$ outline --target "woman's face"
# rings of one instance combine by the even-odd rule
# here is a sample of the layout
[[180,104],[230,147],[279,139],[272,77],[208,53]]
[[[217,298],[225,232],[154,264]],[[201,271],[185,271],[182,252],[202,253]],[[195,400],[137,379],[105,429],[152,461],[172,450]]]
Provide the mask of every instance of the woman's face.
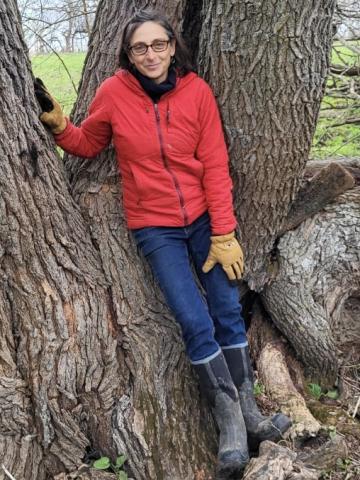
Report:
[[[160,52],[155,52],[150,46],[145,54],[137,55],[131,49],[129,53],[129,60],[136,68],[140,73],[152,79],[155,83],[159,84],[164,81],[167,77],[171,59],[175,52],[175,42],[174,39],[171,43],[167,44],[166,49]],[[147,21],[140,25],[133,34],[130,40],[130,47],[138,46],[140,44],[151,45],[157,40],[161,40],[165,41],[170,40],[166,31],[161,25],[151,21]]]

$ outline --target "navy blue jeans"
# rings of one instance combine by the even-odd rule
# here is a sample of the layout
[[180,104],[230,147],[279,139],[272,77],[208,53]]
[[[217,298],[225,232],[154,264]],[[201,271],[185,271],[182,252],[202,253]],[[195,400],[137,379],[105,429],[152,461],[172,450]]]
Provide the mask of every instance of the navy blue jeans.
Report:
[[[206,274],[202,273],[202,266],[206,259],[210,248],[210,237],[211,233],[209,216],[206,212],[190,225],[185,227],[148,227],[131,230],[138,247],[151,266],[154,275],[165,297],[167,304],[180,325],[188,356],[193,363],[204,363],[210,360],[218,354],[221,348],[232,348],[247,345],[246,331],[242,315],[237,284],[230,281],[219,264]],[[202,292],[195,278],[191,264],[192,262],[203,289]]]

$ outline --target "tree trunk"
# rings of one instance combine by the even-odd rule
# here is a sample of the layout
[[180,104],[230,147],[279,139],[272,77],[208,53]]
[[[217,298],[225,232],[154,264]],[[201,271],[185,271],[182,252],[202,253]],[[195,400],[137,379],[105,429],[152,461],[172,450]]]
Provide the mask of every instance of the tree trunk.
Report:
[[[69,172],[75,201],[80,204],[84,217],[89,220],[93,241],[98,246],[114,309],[114,313],[121,335],[128,375],[132,384],[123,399],[124,404],[114,422],[115,429],[113,454],[125,451],[129,454],[132,471],[137,479],[147,478],[168,479],[192,479],[196,471],[214,462],[216,450],[216,436],[207,406],[200,403],[197,386],[192,377],[189,364],[185,356],[180,333],[167,308],[160,292],[155,286],[149,270],[139,257],[126,228],[121,201],[117,168],[113,150],[109,148],[93,162],[72,157],[66,157],[66,166]],[[122,2],[121,7],[109,1],[103,1],[98,11],[74,115],[75,122],[83,117],[99,83],[116,69],[120,50],[121,27],[134,10],[133,2]],[[176,25],[184,14],[185,2],[159,2],[159,7],[166,5],[167,13]],[[136,2],[138,7],[147,3]]]
[[[1,450],[6,468],[18,478],[44,480],[63,470],[72,471],[80,465],[87,449],[96,449],[113,457],[121,453],[129,455],[128,470],[136,479],[192,479],[196,473],[214,465],[216,449],[215,434],[209,411],[199,400],[198,388],[192,377],[179,332],[149,274],[138,256],[125,228],[117,195],[117,179],[110,175],[109,182],[100,181],[94,176],[79,199],[87,208],[87,218],[91,223],[91,232],[68,192],[68,184],[53,145],[37,118],[38,108],[34,99],[29,63],[25,55],[15,4],[11,2],[3,10],[1,28],[8,42],[1,52],[1,82],[8,87],[1,106],[1,155],[4,165],[1,176],[1,277],[6,288],[1,291],[1,408],[11,414],[2,418]],[[99,168],[100,162],[89,163],[90,168]],[[30,462],[34,468],[25,468]]]
[[[0,106],[0,156],[3,166],[0,176],[0,273],[4,286],[0,293],[0,400],[2,410],[10,413],[0,419],[0,448],[6,468],[19,480],[52,478],[61,472],[78,470],[86,450],[95,448],[108,455],[128,454],[128,473],[136,479],[179,480],[209,477],[215,461],[216,436],[208,409],[201,400],[184,352],[180,334],[148,269],[140,258],[125,226],[114,154],[111,147],[94,161],[67,158],[66,167],[71,186],[71,198],[64,171],[50,139],[37,119],[38,109],[34,99],[29,65],[21,35],[15,0],[8,0],[5,6],[0,6],[0,30],[6,42],[0,44],[0,82],[6,86]],[[235,185],[237,211],[248,258],[248,279],[252,287],[260,288],[266,280],[266,257],[297,190],[308,152],[323,88],[331,36],[331,16],[333,2],[315,1],[310,8],[304,1],[290,7],[271,3],[227,2],[195,2],[161,0],[150,4],[165,8],[173,22],[183,26],[189,38],[194,19],[200,19],[192,39],[193,52],[199,52],[199,67],[217,92],[229,140]],[[121,27],[136,7],[147,6],[150,2],[115,2],[101,0],[96,18],[74,115],[75,123],[82,119],[99,83],[114,72],[118,63]]]
[[98,251],[92,242],[88,228],[69,193],[63,167],[54,150],[54,146],[38,119],[38,107],[34,97],[30,67],[22,37],[17,8],[13,0],[9,0],[1,9],[0,30],[6,41],[0,44],[0,83],[7,88],[2,91],[0,137],[0,156],[2,165],[0,179],[0,277],[2,281],[0,308],[0,340],[1,344],[0,373],[1,410],[7,414],[1,416],[0,450],[4,465],[16,478],[35,479],[39,480],[49,478],[50,473],[79,464],[90,441],[87,430],[99,415],[99,433],[109,427],[112,408],[111,398],[119,395],[125,387],[125,379],[120,377],[121,365],[117,357],[117,338],[112,306]]
[[[131,473],[138,479],[160,478],[193,478],[194,471],[216,451],[209,413],[200,414],[197,388],[191,378],[178,331],[153,287],[119,217],[121,210],[110,187],[103,185],[96,196],[93,191],[87,196],[98,200],[92,204],[94,234],[92,235],[68,192],[68,184],[53,145],[37,118],[38,108],[34,99],[29,63],[26,57],[15,4],[11,0],[0,15],[1,31],[6,34],[7,48],[1,47],[1,83],[7,86],[6,96],[1,104],[1,157],[3,166],[1,176],[1,276],[4,287],[1,291],[1,408],[10,414],[2,417],[0,448],[6,468],[18,478],[45,479],[64,469],[72,470],[80,464],[86,448],[98,448],[109,454],[128,453]],[[96,243],[97,221],[105,212],[102,237],[111,239],[107,245]],[[113,204],[113,211],[103,211]]]
[[88,9],[87,0],[82,0],[82,6],[84,18],[85,28],[86,26],[86,31],[88,38],[90,38],[91,32],[91,28],[90,24],[89,17]]
[[[360,214],[360,187],[356,187],[337,198],[336,202],[328,206],[322,211],[305,221],[296,229],[283,235],[277,246],[277,263],[275,279],[263,291],[263,300],[276,325],[288,339],[307,367],[310,374],[318,379],[319,383],[333,385],[337,374],[339,352],[335,348],[336,343],[341,350],[342,335],[337,334],[339,342],[335,342],[335,332],[347,331],[345,321],[349,319],[349,315],[343,315],[348,301],[354,301],[359,298],[360,270],[360,245],[359,236]],[[359,339],[353,338],[354,343],[359,344]]]
[[203,20],[198,61],[201,74],[211,83],[217,95],[228,140],[231,157],[236,211],[239,220],[240,234],[246,255],[246,278],[251,289],[260,289],[268,279],[267,260],[278,232],[300,185],[300,179],[305,167],[315,128],[328,70],[332,33],[331,20],[335,2],[326,0],[287,2],[262,2],[203,0]]

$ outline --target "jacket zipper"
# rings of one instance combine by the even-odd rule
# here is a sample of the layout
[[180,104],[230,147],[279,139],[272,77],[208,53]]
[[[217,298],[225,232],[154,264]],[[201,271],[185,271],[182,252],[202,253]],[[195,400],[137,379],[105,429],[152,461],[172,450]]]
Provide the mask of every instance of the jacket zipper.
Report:
[[185,226],[188,225],[188,216],[185,208],[185,204],[184,199],[177,177],[171,169],[165,154],[163,142],[163,138],[161,130],[160,120],[160,116],[157,103],[154,103],[154,106],[156,121],[157,130],[160,144],[161,155],[164,166],[171,176],[173,180],[177,194],[179,198],[179,201],[183,215],[184,221]]

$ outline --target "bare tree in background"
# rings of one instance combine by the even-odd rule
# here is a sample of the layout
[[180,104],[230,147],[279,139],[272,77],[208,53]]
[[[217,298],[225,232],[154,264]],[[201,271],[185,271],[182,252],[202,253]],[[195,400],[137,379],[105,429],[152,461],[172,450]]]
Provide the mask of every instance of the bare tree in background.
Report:
[[360,40],[360,0],[338,0],[337,6],[335,12],[335,19],[337,19],[337,23],[339,24],[338,35],[345,39],[352,40]]
[[51,50],[69,52],[80,50],[86,50],[94,19],[96,10],[99,0],[49,0],[45,2],[44,0],[19,0],[19,7],[24,31],[25,39],[32,53],[43,53]]

